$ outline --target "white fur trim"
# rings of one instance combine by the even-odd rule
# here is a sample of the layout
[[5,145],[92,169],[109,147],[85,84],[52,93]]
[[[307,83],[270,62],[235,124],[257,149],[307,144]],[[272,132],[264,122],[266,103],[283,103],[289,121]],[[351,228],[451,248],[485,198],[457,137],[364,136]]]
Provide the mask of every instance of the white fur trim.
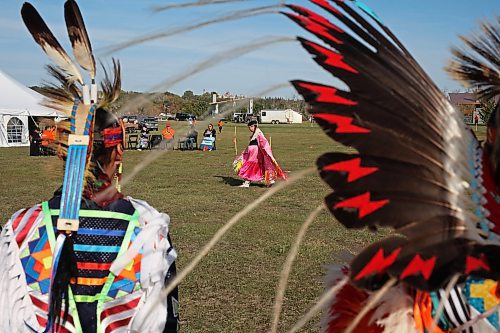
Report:
[[[5,226],[0,237],[0,268],[0,332],[25,332],[42,331],[45,329],[39,325],[35,315],[35,309],[29,296],[29,288],[26,284],[26,278],[19,257],[19,250],[12,225],[13,222],[20,212],[17,212],[9,221]],[[39,224],[43,219],[43,212],[40,212],[31,229],[38,228]],[[26,214],[30,214],[29,210]]]
[[418,333],[413,313],[413,299],[405,290],[403,286],[399,285],[390,289],[382,298],[376,307],[374,314],[372,315],[371,322],[376,321],[377,324],[384,327],[384,333],[397,333],[401,332],[410,333]]
[[[142,248],[141,271],[141,283],[144,293],[137,307],[137,312],[129,325],[131,331],[138,330],[137,326],[141,326],[141,332],[161,332],[166,324],[167,312],[167,298],[162,302],[156,305],[152,310],[148,310],[146,304],[156,302],[164,287],[166,275],[169,268],[177,258],[177,254],[168,240],[167,235],[168,235],[170,219],[168,215],[159,212],[144,201],[127,197],[139,214],[139,222],[141,226],[141,231],[137,236],[128,252],[129,252],[136,243],[139,243],[135,248]],[[133,252],[126,255],[133,257]],[[143,321],[146,317],[151,318],[147,321]]]

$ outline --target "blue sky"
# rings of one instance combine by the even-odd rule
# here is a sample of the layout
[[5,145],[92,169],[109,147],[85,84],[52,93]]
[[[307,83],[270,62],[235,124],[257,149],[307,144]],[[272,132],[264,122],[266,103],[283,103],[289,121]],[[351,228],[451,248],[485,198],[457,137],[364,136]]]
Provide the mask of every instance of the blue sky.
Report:
[[[219,24],[134,46],[113,54],[122,62],[123,86],[124,90],[148,91],[157,85],[192,69],[201,62],[240,45],[246,45],[260,38],[272,36],[291,37],[298,35],[313,38],[277,13]],[[365,0],[407,47],[440,88],[448,90],[460,89],[460,85],[452,81],[443,70],[450,56],[449,48],[453,45],[460,45],[458,34],[469,35],[476,30],[481,19],[493,19],[499,12],[499,2],[495,0],[382,0]],[[170,10],[158,13],[152,11],[152,6],[185,2],[189,1],[115,0],[80,0],[79,4],[98,58],[108,62],[111,56],[104,54],[104,49],[111,45],[154,32],[164,31],[214,18],[241,9],[278,3],[270,0],[249,0],[229,4]],[[200,93],[204,90],[252,95],[293,79],[304,79],[335,85],[334,80],[317,66],[295,41],[267,46],[237,58],[228,60],[173,85],[165,88],[180,95],[185,89]],[[0,8],[0,69],[28,86],[38,84],[48,77],[42,68],[49,61],[34,42],[23,24],[19,14],[23,1],[13,0],[1,0]],[[63,0],[37,0],[32,2],[63,45],[70,49],[64,23]],[[267,95],[295,96],[292,88],[283,88]],[[300,0],[293,3],[303,5],[327,15],[315,6]]]

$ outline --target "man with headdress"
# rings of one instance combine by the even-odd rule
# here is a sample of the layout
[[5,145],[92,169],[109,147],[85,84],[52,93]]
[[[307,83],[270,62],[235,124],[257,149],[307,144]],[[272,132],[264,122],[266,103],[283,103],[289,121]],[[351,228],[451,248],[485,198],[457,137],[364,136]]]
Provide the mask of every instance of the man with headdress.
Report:
[[106,108],[120,95],[120,64],[114,61],[114,79],[110,79],[106,72],[99,99],[95,82],[95,64],[81,14],[75,2],[68,0],[65,5],[65,17],[74,52],[79,64],[88,71],[92,79],[91,88],[83,83],[76,66],[61,47],[32,5],[25,3],[21,12],[25,23],[35,39],[52,59],[56,57],[57,67],[49,67],[49,72],[62,84],[43,87],[43,92],[47,98],[47,104],[69,114],[67,124],[61,125],[56,140],[59,147],[59,155],[66,161],[63,185],[50,200],[15,213],[5,226],[0,241],[0,332],[116,332],[125,330],[147,332],[178,332],[178,305],[176,288],[166,299],[158,299],[160,292],[175,274],[176,253],[170,241],[168,215],[160,213],[144,201],[124,196],[120,191],[119,184],[124,143],[124,130],[121,120]]

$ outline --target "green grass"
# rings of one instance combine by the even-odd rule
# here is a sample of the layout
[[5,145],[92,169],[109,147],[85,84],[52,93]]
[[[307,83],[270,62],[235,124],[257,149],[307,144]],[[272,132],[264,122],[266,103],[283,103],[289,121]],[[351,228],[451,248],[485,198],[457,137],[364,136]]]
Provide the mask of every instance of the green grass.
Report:
[[[324,185],[316,174],[311,174],[273,197],[237,224],[180,286],[182,332],[265,332],[270,326],[272,306],[282,264],[300,226],[312,210],[321,203],[330,190]],[[207,152],[174,151],[163,154],[130,183],[124,186],[124,193],[147,201],[159,210],[168,213],[171,218],[170,232],[179,255],[177,268],[181,271],[217,230],[237,212],[268,189],[254,185],[247,189],[229,185],[238,181],[232,171],[234,124],[227,123],[217,141],[217,151]],[[280,331],[286,331],[312,306],[323,291],[323,284],[328,265],[338,261],[339,254],[346,249],[356,250],[379,237],[367,231],[347,231],[326,212],[322,212],[315,221],[308,232],[293,269],[285,299]],[[55,157],[28,157],[28,148],[5,148],[0,151],[0,165],[2,176],[0,217],[3,222],[17,210],[49,198],[62,181],[62,163]],[[274,154],[283,169],[291,174],[314,165],[317,157],[324,152],[345,149],[332,141],[316,126],[304,125],[265,125],[261,127],[267,137],[271,136]],[[141,161],[148,152],[126,151],[124,163],[125,174]],[[250,134],[245,126],[237,125],[238,152],[246,147]],[[303,329],[303,332],[318,332],[319,315]],[[177,131],[182,130],[188,122],[170,122]],[[207,123],[199,122],[197,126],[200,136]]]

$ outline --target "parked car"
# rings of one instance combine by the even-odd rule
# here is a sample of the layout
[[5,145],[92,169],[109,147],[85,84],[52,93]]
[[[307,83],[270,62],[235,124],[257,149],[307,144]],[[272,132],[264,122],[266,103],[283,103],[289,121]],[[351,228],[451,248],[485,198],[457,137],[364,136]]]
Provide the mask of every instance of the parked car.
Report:
[[126,123],[131,123],[131,124],[139,122],[138,121],[138,116],[134,115],[125,115],[127,116],[122,116],[122,120]]
[[165,122],[166,121],[174,120],[176,119],[174,114],[166,113],[168,114],[165,114],[159,118],[159,121]]
[[125,123],[124,125],[125,129],[125,133],[127,134],[139,132],[139,126],[138,124],[130,123]]
[[196,119],[196,116],[192,115],[193,114],[181,113],[176,113],[175,116],[175,120],[178,121],[183,121],[191,119],[194,120]]
[[147,127],[151,130],[157,131],[159,128],[158,122],[158,118],[154,117],[147,117],[142,120],[142,123],[146,124]]
[[257,120],[255,116],[252,115],[254,114],[244,113],[234,113],[233,116],[232,121],[236,123],[247,123],[252,120]]

